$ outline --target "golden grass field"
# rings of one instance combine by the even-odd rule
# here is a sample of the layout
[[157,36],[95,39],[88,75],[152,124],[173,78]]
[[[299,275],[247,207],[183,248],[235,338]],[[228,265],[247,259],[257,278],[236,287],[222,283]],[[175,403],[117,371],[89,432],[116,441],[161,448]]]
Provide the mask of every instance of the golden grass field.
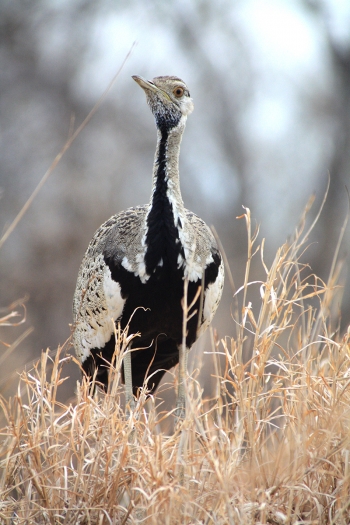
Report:
[[[142,392],[134,413],[128,418],[123,411],[123,388],[119,381],[122,352],[127,342],[127,334],[119,334],[110,392],[89,397],[86,381],[79,386],[75,401],[63,405],[56,397],[65,384],[64,363],[72,358],[63,347],[53,356],[47,351],[29,371],[21,374],[16,395],[9,400],[2,399],[0,494],[0,523],[8,525],[55,524],[75,525],[148,524],[228,524],[232,525],[283,524],[326,524],[349,525],[350,519],[350,328],[344,334],[339,332],[341,291],[338,281],[340,268],[336,253],[328,282],[322,282],[306,264],[309,233],[304,216],[292,240],[279,249],[270,268],[265,267],[262,244],[258,246],[257,233],[251,231],[250,213],[246,208],[244,216],[248,233],[248,252],[245,279],[234,296],[232,317],[237,327],[236,337],[219,339],[211,331],[213,366],[209,373],[216,379],[212,399],[202,399],[196,368],[187,381],[187,417],[173,432],[174,413],[164,411],[155,398],[148,400]],[[252,257],[260,259],[265,282],[249,282]],[[253,288],[260,290],[260,304],[250,305],[250,293]],[[231,286],[229,274],[225,286]]]

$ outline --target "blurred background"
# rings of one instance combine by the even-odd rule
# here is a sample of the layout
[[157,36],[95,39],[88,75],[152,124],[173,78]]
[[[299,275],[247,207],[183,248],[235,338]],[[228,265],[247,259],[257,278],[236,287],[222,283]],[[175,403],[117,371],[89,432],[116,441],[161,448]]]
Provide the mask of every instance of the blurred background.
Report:
[[[5,316],[11,303],[26,296],[26,321],[16,329],[3,328],[0,335],[2,355],[18,336],[32,326],[33,330],[17,347],[9,359],[1,359],[0,391],[14,384],[11,373],[38,357],[43,349],[65,343],[70,334],[71,306],[79,265],[93,233],[102,222],[122,209],[149,201],[152,165],[156,140],[155,126],[141,89],[131,80],[132,73],[151,79],[159,75],[177,75],[187,82],[196,107],[188,121],[181,152],[181,181],[184,204],[216,228],[225,250],[237,289],[244,278],[247,245],[245,223],[236,219],[247,205],[260,230],[259,239],[266,238],[265,259],[269,266],[278,247],[293,233],[311,193],[317,198],[308,218],[311,223],[322,200],[330,173],[330,190],[324,210],[310,240],[312,244],[304,258],[321,278],[327,279],[335,249],[348,206],[346,190],[350,180],[350,8],[349,0],[182,0],[178,1],[42,0],[0,0],[0,228],[3,233],[25,203],[67,139],[73,116],[75,128],[81,123],[113,77],[133,44],[137,43],[107,98],[66,154],[0,252],[0,306]],[[235,322],[232,316],[232,290],[227,278],[224,297],[214,322],[220,337],[235,333]],[[343,328],[350,323],[350,288],[346,281],[347,258],[343,273],[344,293],[341,307]],[[340,251],[340,258],[346,257],[350,244],[348,227]],[[265,278],[258,259],[250,280]],[[76,365],[70,369],[72,391],[80,373]],[[209,343],[201,340],[200,351]]]

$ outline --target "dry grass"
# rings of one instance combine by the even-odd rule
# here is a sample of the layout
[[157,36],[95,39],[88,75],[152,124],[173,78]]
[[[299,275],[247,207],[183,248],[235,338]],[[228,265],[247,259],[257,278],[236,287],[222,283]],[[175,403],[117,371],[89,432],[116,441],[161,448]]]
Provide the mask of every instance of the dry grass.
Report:
[[[187,381],[188,413],[180,428],[168,435],[161,429],[175,418],[142,394],[131,420],[122,411],[122,389],[119,385],[120,357],[116,366],[110,392],[90,398],[85,383],[79,386],[75,403],[66,406],[57,402],[57,392],[64,387],[64,364],[70,357],[59,351],[53,360],[46,352],[31,372],[21,374],[17,395],[9,401],[2,401],[5,423],[2,431],[0,489],[0,522],[6,524],[118,524],[129,523],[162,524],[348,524],[350,520],[350,360],[349,333],[339,334],[339,312],[340,288],[336,286],[338,271],[334,264],[328,284],[323,282],[300,260],[306,246],[308,232],[304,233],[304,218],[292,241],[279,249],[269,270],[263,261],[263,243],[258,251],[256,235],[251,233],[250,215],[247,209],[245,215],[248,233],[248,258],[245,282],[235,297],[240,305],[235,321],[237,325],[237,337],[213,342],[216,383],[216,393],[211,400],[202,401],[200,388],[193,376]],[[264,282],[249,283],[250,260],[260,256],[265,276]],[[254,310],[249,302],[251,291],[260,287],[260,309]],[[125,345],[125,335],[120,334],[119,343]]]

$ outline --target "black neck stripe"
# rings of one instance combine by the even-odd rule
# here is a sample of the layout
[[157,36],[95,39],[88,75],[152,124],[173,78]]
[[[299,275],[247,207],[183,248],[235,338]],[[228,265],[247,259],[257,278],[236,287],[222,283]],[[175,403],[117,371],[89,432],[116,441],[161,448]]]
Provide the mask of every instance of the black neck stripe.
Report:
[[167,194],[168,184],[166,177],[167,165],[167,152],[169,133],[165,128],[161,133],[157,162],[157,178],[152,198],[151,209],[147,219],[146,251],[145,258],[146,271],[150,276],[160,261],[166,259],[166,263],[173,269],[177,269],[177,261],[181,248],[180,243],[176,241],[179,237],[178,230],[174,222],[173,208]]

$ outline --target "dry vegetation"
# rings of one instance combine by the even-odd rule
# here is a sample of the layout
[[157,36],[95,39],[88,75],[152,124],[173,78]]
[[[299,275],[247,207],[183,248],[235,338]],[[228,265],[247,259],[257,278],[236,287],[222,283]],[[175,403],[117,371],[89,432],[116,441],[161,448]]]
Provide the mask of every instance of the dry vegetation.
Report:
[[[329,282],[323,283],[301,260],[310,232],[304,232],[305,216],[292,241],[279,249],[269,270],[263,261],[263,243],[258,250],[256,234],[251,234],[249,210],[244,215],[248,232],[248,259],[244,284],[235,296],[240,306],[233,316],[237,326],[237,336],[231,339],[213,340],[213,357],[215,364],[212,375],[216,377],[216,391],[211,400],[202,400],[195,374],[187,379],[188,415],[174,432],[163,431],[168,421],[172,424],[174,416],[157,407],[157,399],[147,400],[142,393],[131,419],[122,410],[122,388],[119,384],[121,348],[126,344],[126,334],[119,334],[119,351],[109,394],[89,397],[86,383],[79,385],[75,402],[66,406],[57,401],[57,392],[64,387],[64,364],[71,357],[60,349],[52,359],[47,352],[30,371],[21,375],[16,396],[9,401],[2,400],[4,423],[1,431],[0,522],[6,524],[176,524],[348,524],[350,520],[350,333],[339,334],[339,305],[341,290],[337,285],[337,264],[331,269]],[[252,257],[260,257],[266,282],[249,283],[249,273]],[[261,304],[256,314],[249,301],[253,288],[259,288]]]

